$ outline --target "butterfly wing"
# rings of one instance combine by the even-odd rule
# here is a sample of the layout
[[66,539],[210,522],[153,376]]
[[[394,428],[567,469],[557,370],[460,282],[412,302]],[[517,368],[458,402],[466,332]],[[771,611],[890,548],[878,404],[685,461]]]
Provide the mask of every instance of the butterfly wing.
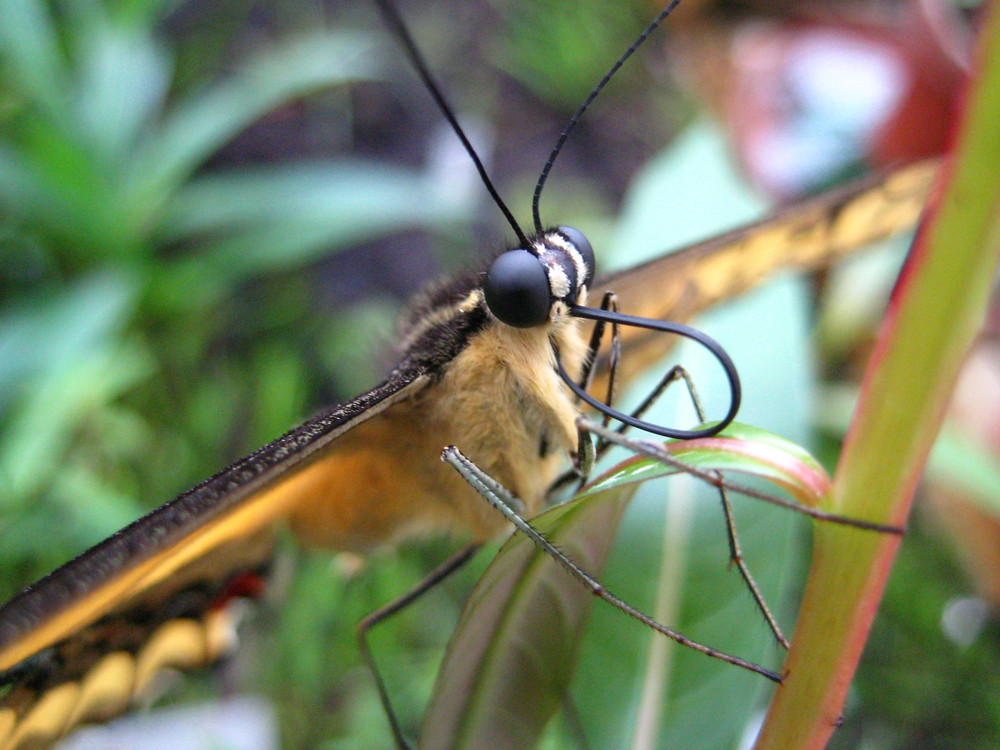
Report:
[[[591,296],[598,301],[607,290],[616,292],[623,312],[644,317],[683,322],[712,305],[741,294],[781,269],[810,270],[820,268],[847,254],[914,227],[926,203],[938,165],[935,159],[905,167],[886,174],[874,175],[847,186],[784,208],[765,220],[716,237],[599,280]],[[662,357],[674,342],[672,338],[627,326],[621,330],[623,353],[618,377],[627,380]]]
[[381,385],[348,402],[325,411],[142,518],[45,577],[0,608],[0,750],[48,744],[82,721],[102,719],[120,712],[162,666],[199,666],[217,657],[228,641],[224,606],[230,598],[253,591],[271,556],[274,528],[302,496],[327,487],[341,472],[337,440],[376,416],[385,421],[379,431],[391,430],[395,407],[423,389],[430,379],[421,369],[397,371]]

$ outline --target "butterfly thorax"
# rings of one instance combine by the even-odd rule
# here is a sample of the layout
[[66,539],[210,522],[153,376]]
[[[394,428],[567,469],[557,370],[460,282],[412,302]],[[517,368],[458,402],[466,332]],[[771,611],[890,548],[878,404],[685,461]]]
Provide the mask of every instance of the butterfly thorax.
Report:
[[478,276],[424,293],[404,317],[402,369],[417,368],[426,373],[428,386],[346,434],[314,471],[327,476],[305,492],[292,514],[292,528],[307,542],[333,548],[361,550],[417,532],[448,530],[483,540],[503,530],[505,523],[454,470],[439,460],[443,447],[455,445],[523,501],[530,515],[541,509],[546,491],[577,445],[575,420],[579,412],[572,395],[555,370],[553,346],[558,348],[564,368],[575,377],[580,371],[586,347],[577,320],[568,315],[569,304],[585,304],[587,292],[584,275],[549,259],[551,268],[556,270],[549,316],[542,326],[517,327],[498,321],[488,305]]
[[[541,509],[547,489],[577,446],[576,417],[580,414],[571,394],[556,373],[552,344],[558,346],[565,367],[574,375],[580,371],[585,349],[577,320],[563,316],[542,327],[518,329],[493,321],[484,326],[446,369],[439,388],[427,390],[428,409],[442,421],[442,437],[449,436],[437,449],[452,443],[524,502],[530,516]],[[489,535],[504,527],[503,519],[478,496],[463,490],[450,500],[457,515],[480,535]]]

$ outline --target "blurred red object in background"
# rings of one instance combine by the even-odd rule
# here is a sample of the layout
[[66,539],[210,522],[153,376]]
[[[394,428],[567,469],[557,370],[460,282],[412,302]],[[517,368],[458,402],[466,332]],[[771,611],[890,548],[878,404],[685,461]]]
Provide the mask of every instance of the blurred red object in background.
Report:
[[850,4],[816,4],[796,7],[794,17],[752,15],[723,22],[704,14],[675,36],[698,96],[706,96],[729,131],[738,156],[753,184],[782,201],[819,190],[843,177],[866,168],[897,165],[944,152],[951,129],[952,111],[967,74],[972,35],[968,22],[945,0],[920,0],[892,9]]

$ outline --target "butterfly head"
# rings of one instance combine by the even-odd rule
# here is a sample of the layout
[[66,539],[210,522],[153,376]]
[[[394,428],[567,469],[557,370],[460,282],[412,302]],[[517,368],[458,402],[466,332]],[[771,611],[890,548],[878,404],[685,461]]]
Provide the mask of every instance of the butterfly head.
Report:
[[730,408],[722,420],[710,426],[693,430],[676,429],[645,421],[624,413],[592,397],[564,368],[560,357],[559,340],[550,337],[556,372],[576,396],[608,417],[653,434],[678,439],[691,439],[715,435],[726,427],[735,417],[741,401],[741,388],[737,371],[730,357],[715,340],[698,330],[682,324],[627,315],[615,310],[586,307],[587,292],[593,280],[595,261],[591,245],[582,233],[570,227],[561,226],[529,237],[523,247],[507,251],[496,258],[487,272],[482,288],[486,304],[494,318],[508,326],[524,329],[557,324],[571,317],[589,319],[601,325],[627,326],[683,336],[704,346],[719,362],[729,382],[731,395]]
[[496,258],[487,272],[483,285],[485,300],[493,316],[503,323],[516,328],[536,327],[565,317],[571,308],[586,303],[586,292],[594,279],[595,257],[590,243],[580,231],[570,227],[561,226],[543,232],[530,239],[526,247],[507,251]]

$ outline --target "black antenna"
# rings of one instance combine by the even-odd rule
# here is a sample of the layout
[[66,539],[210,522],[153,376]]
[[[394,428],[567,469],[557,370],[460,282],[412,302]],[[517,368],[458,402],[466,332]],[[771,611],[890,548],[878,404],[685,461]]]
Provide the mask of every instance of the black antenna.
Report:
[[541,222],[539,206],[541,193],[553,165],[569,135],[586,110],[624,63],[672,11],[679,4],[681,0],[672,0],[668,6],[664,8],[636,39],[628,49],[613,65],[601,80],[594,88],[571,118],[560,135],[541,172],[535,188],[532,203],[532,214],[536,232],[542,233],[543,229]]
[[396,8],[391,0],[375,0],[376,5],[387,23],[394,31],[422,81],[437,104],[441,112],[471,158],[488,192],[514,231],[523,248],[530,247],[527,238],[493,184],[482,162],[458,121],[452,109],[446,100],[441,89],[437,84]]

